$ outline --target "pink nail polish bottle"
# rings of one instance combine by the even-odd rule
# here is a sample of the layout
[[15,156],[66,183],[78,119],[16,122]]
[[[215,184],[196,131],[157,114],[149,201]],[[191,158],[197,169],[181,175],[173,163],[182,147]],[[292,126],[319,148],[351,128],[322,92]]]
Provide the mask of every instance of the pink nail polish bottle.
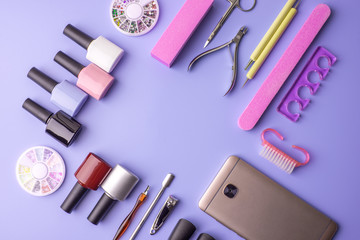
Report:
[[111,86],[114,80],[113,76],[112,76],[94,64],[92,63],[87,66],[86,67],[73,59],[67,55],[60,51],[55,55],[54,61],[62,66],[78,78],[76,85],[91,96],[98,100],[104,97],[107,92]]

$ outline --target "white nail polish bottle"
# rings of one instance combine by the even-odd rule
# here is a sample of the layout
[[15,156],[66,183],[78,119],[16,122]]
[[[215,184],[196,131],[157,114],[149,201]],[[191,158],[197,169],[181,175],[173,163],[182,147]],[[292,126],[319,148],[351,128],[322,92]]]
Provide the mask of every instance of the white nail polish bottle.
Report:
[[124,50],[102,36],[97,37],[99,38],[94,39],[81,31],[70,24],[68,24],[65,28],[63,32],[64,34],[84,48],[87,49],[87,53],[86,58],[93,63],[105,71],[109,73],[113,70],[124,54]]

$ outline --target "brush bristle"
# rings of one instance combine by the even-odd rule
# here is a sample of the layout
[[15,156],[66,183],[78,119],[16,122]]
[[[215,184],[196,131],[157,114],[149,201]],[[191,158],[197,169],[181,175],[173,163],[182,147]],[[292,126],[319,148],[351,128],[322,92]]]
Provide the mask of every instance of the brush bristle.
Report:
[[291,174],[294,169],[296,165],[296,163],[288,156],[273,146],[265,145],[264,146],[261,152],[260,151],[260,156],[261,156],[268,160],[277,166],[281,169],[289,174]]

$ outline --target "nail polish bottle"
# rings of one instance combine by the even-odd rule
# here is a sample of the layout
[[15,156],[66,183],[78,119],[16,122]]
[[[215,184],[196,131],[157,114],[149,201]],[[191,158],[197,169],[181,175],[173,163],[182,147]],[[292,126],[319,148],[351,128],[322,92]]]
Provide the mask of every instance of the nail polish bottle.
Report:
[[203,233],[199,235],[197,239],[198,240],[215,240],[215,238],[214,238],[208,234],[204,233]]
[[47,125],[45,131],[54,138],[63,144],[67,147],[72,144],[75,139],[81,130],[81,124],[62,111],[58,111],[58,112],[54,114],[49,111],[28,98],[23,104],[22,107],[33,115],[41,121]]
[[100,199],[88,217],[88,220],[92,223],[96,225],[100,222],[116,201],[120,201],[125,200],[130,193],[133,189],[139,180],[139,178],[132,173],[127,170],[119,165],[116,165],[111,171],[104,181],[101,186],[105,192]]
[[176,225],[168,239],[169,240],[189,240],[193,234],[195,232],[196,228],[191,222],[185,219],[180,219]]
[[99,36],[96,40],[81,31],[70,24],[68,24],[63,31],[64,35],[65,35],[74,41],[82,47],[87,50],[86,58],[90,61],[109,73],[113,70],[124,54],[124,50],[102,36]]
[[90,152],[85,159],[79,167],[75,173],[76,180],[78,180],[75,185],[62,204],[61,207],[65,212],[70,213],[74,209],[87,193],[89,189],[96,191],[111,170],[111,166],[98,156]]
[[28,72],[27,76],[51,94],[51,98],[50,101],[66,113],[72,117],[76,115],[80,110],[86,101],[88,97],[88,95],[80,89],[71,83],[66,80],[60,83],[57,82],[36,68],[34,67]]
[[59,51],[53,60],[62,66],[78,78],[76,85],[91,96],[98,100],[104,97],[108,90],[111,86],[114,80],[114,78],[110,75],[94,64],[92,63],[85,67],[85,66],[76,61],[65,54],[63,52]]

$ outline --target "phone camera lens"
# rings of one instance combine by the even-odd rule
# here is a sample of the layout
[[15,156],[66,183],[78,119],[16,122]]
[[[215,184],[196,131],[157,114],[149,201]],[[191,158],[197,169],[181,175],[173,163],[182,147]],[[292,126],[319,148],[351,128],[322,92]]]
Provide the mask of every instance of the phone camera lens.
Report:
[[236,195],[238,191],[237,187],[233,186],[235,185],[229,184],[225,187],[224,192],[224,193],[227,197],[232,198],[236,196],[234,195]]

